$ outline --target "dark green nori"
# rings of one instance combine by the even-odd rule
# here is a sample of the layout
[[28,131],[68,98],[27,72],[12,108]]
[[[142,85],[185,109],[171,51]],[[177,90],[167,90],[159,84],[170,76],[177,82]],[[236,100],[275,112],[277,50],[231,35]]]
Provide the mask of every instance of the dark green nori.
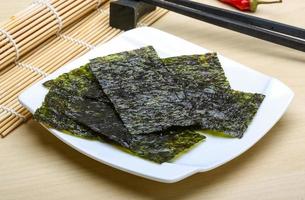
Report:
[[179,155],[189,149],[196,144],[202,141],[206,137],[192,130],[183,129],[179,130],[179,129],[176,130],[167,131],[162,133],[140,134],[132,135],[132,139],[130,144],[130,148],[135,154],[144,158],[152,160],[158,163],[165,162],[172,159],[176,156]]
[[264,98],[264,95],[248,93],[232,90],[226,78],[223,70],[216,54],[214,52],[213,54],[182,56],[162,59],[166,68],[168,68],[175,76],[178,83],[182,85],[186,89],[185,93],[189,100],[193,102],[195,115],[196,116],[200,115],[202,120],[201,125],[202,128],[222,132],[231,136],[241,138],[252,120]]
[[[232,90],[219,61],[216,53],[210,53],[203,55],[193,55],[168,58],[162,60],[163,66],[159,62],[155,51],[150,47],[145,47],[137,50],[126,52],[95,59],[91,61],[90,68],[98,80],[104,91],[113,103],[121,118],[124,124],[131,133],[135,134],[143,132],[150,133],[147,129],[154,130],[163,130],[169,127],[177,125],[185,126],[198,123],[203,129],[207,129],[224,132],[234,137],[242,137],[264,98],[264,95],[240,92]],[[185,124],[181,123],[181,119],[187,120]]]
[[[161,61],[151,47],[112,55],[101,58],[94,59],[90,67],[94,75],[90,71],[87,65],[60,76],[56,79],[46,82],[45,86],[51,89],[46,97],[44,105],[35,112],[35,118],[55,128],[71,132],[79,136],[93,139],[107,137],[131,151],[135,154],[158,163],[166,162],[205,138],[204,136],[195,131],[176,127],[162,132],[155,132],[155,130],[163,130],[177,125],[185,126],[196,123],[200,123],[202,128],[211,130],[220,131],[235,137],[242,137],[264,98],[264,95],[248,93],[231,90],[216,54],[185,56],[164,59]],[[119,109],[123,110],[123,116],[128,119],[127,124],[131,125],[128,130],[126,128],[121,120],[122,114],[118,115],[115,111],[112,104],[107,97],[113,97],[115,102],[120,105]],[[140,116],[135,116],[130,122],[129,117],[133,117],[129,110],[136,112],[140,111]],[[154,111],[155,106],[160,104],[159,111]],[[122,102],[120,98],[127,98],[128,102]],[[131,106],[144,106],[139,110]],[[147,120],[152,123],[147,126]],[[150,129],[154,124],[156,129]],[[128,133],[131,128],[133,134]],[[132,105],[134,100],[139,101]],[[102,84],[104,91],[100,89]],[[153,101],[148,101],[150,97]],[[137,96],[139,91],[141,95]]]
[[[178,129],[160,133],[142,134],[132,135],[128,133],[121,120],[116,115],[110,104],[104,101],[104,99],[99,96],[87,98],[87,92],[91,91],[91,87],[95,87],[93,83],[95,80],[88,70],[87,65],[78,69],[74,70],[67,74],[62,75],[56,79],[46,83],[48,87],[51,87],[50,91],[45,98],[45,102],[50,110],[57,113],[62,113],[72,119],[81,124],[85,125],[95,131],[97,135],[104,135],[128,149],[138,156],[151,160],[158,163],[162,163],[170,160],[180,153],[188,149],[202,140],[206,137],[191,130]],[[43,115],[36,119],[43,122],[48,123],[48,117],[46,120]],[[80,74],[76,77],[72,76],[72,74]],[[55,121],[54,127],[58,126]],[[79,88],[74,86],[83,86]]]
[[71,91],[67,91],[59,87],[52,87],[46,97],[45,100],[46,103],[51,110],[59,110],[65,114],[68,117],[88,127],[94,131],[111,139],[128,148],[128,136],[126,128],[122,124],[119,118],[110,105],[101,101],[97,99],[89,99],[82,96],[78,96],[74,94],[71,94]]
[[[47,81],[43,85],[48,88],[51,88],[52,86],[56,86],[66,90],[67,91],[71,93],[71,95],[76,95],[80,96],[80,95],[90,99],[91,98],[100,100],[107,103],[111,103],[107,97],[104,93],[100,88],[100,86],[93,75],[88,69],[88,64],[85,65],[69,72],[70,73],[65,73],[61,75],[55,79]],[[87,86],[90,85],[90,87]]]
[[50,110],[47,105],[46,106],[45,103],[38,109],[37,109],[34,115],[34,119],[43,123],[48,126],[72,135],[83,138],[95,140],[101,140],[101,138],[97,136],[97,134],[90,129],[82,125],[77,123],[73,120],[65,116],[64,114]]
[[225,73],[219,61],[216,53],[208,53],[203,55],[187,55],[175,57],[171,57],[162,59],[162,61],[167,69],[173,73],[177,83],[181,84],[185,90],[190,90],[200,88],[208,88],[214,90],[218,88],[225,89],[230,89],[230,85],[225,75]]
[[105,93],[113,104],[124,124],[131,134],[141,134],[154,132],[164,130],[173,126],[191,126],[199,123],[199,119],[190,115],[194,106],[186,98],[184,89],[180,85],[176,83],[175,79],[170,71],[163,67],[163,63],[158,57],[154,49],[150,46],[143,48],[111,55],[94,59],[90,63],[90,68],[102,87]]
[[223,92],[217,91],[218,92],[211,91],[207,93],[202,93],[202,95],[194,101],[198,101],[205,102],[201,106],[196,108],[197,112],[202,112],[202,118],[201,127],[205,129],[223,132],[231,136],[241,138],[246,130],[253,119],[255,115],[265,96],[262,94],[253,93],[249,93],[232,90],[227,90]]

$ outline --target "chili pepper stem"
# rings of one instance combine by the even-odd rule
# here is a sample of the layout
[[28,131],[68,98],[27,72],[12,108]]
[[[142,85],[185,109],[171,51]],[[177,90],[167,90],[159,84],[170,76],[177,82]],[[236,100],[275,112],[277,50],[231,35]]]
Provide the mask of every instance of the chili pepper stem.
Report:
[[257,0],[251,0],[250,3],[250,8],[252,12],[255,12],[259,4],[269,4],[278,3],[282,3],[282,0],[265,1]]

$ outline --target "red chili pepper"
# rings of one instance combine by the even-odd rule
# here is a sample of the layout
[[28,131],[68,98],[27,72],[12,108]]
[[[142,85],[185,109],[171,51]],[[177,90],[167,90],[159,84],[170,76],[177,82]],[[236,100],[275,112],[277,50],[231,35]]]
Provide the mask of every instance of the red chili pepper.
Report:
[[268,1],[254,0],[220,0],[220,1],[235,7],[242,11],[248,11],[255,12],[259,4],[265,4],[280,3],[283,1],[281,0]]

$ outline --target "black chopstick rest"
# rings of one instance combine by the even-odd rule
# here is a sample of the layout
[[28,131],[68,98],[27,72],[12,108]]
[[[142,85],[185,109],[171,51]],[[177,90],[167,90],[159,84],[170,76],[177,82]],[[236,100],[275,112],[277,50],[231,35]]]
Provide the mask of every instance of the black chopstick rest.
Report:
[[132,29],[136,27],[139,20],[145,15],[155,10],[156,8],[155,6],[145,3],[141,1],[129,0],[120,0],[116,1],[112,1],[110,4],[110,18],[109,20],[110,26],[123,30],[128,30]]

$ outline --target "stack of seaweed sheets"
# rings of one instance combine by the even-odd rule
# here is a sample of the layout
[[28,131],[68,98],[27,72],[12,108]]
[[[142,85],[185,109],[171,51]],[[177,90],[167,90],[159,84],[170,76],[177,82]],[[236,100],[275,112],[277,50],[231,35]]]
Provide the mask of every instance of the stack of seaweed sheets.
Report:
[[232,137],[241,138],[251,122],[264,98],[264,94],[248,93],[231,89],[230,85],[221,66],[216,53],[210,53],[202,55],[189,55],[160,59],[152,45],[138,49],[119,53],[93,59],[87,64],[62,75],[55,79],[45,82],[44,86],[50,89],[42,105],[35,113],[34,118],[45,125],[82,138],[97,140],[120,146],[137,156],[159,163],[167,162],[199,143],[205,140],[202,130],[207,130],[221,133]]

